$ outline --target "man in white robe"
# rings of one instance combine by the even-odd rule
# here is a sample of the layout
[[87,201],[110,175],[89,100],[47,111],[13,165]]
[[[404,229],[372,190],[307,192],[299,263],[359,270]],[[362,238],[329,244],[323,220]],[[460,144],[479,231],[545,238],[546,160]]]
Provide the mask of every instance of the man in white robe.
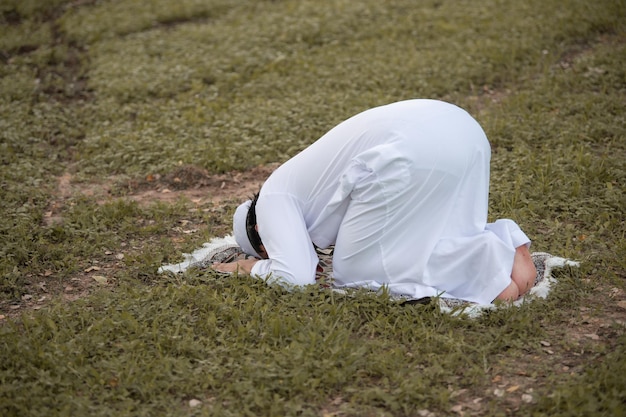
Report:
[[222,271],[240,271],[298,286],[314,283],[318,259],[314,245],[322,249],[334,244],[333,267],[335,283],[340,286],[376,289],[387,287],[391,293],[417,298],[440,295],[485,304],[497,298],[508,300],[516,299],[531,287],[535,271],[528,250],[530,240],[511,219],[487,223],[489,180],[490,145],[481,127],[467,112],[451,104],[434,100],[407,100],[367,110],[339,124],[310,146],[278,168],[265,182],[254,202],[248,201],[238,208],[234,217],[234,236],[244,251],[257,258],[229,264],[215,264],[214,269]]

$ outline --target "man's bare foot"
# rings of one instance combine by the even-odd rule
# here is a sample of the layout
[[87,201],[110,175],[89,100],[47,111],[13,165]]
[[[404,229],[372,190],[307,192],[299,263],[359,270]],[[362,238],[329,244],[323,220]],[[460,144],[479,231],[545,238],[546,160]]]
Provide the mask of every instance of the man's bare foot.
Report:
[[522,245],[516,249],[511,277],[511,284],[501,292],[496,299],[506,301],[515,301],[521,296],[527,293],[532,287],[534,285],[537,272],[533,261],[529,251],[526,245]]
[[516,249],[511,277],[519,289],[519,296],[526,294],[534,285],[537,272],[530,253],[526,245],[522,245]]
[[520,295],[519,289],[516,283],[512,280],[508,287],[503,290],[496,298],[497,300],[508,301],[514,301],[518,299]]

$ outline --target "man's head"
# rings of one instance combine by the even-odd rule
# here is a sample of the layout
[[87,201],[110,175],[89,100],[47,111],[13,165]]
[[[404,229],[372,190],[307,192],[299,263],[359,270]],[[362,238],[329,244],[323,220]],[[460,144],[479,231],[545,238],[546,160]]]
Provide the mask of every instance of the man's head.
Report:
[[253,199],[245,202],[236,209],[233,219],[233,231],[236,242],[246,254],[254,256],[258,258],[268,258],[257,229],[256,212],[256,203],[258,199],[258,194],[256,194]]

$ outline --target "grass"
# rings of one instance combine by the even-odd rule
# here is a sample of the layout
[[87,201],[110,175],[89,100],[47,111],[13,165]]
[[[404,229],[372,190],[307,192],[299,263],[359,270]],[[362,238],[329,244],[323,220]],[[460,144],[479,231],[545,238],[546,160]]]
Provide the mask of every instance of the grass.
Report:
[[[0,415],[303,415],[457,415],[624,416],[626,358],[624,328],[626,237],[623,187],[626,182],[626,69],[626,4],[622,1],[407,1],[279,1],[189,0],[129,1],[6,0],[0,10]],[[230,230],[229,218],[240,196],[234,195],[218,204],[185,200],[145,204],[130,200],[137,192],[181,175],[188,166],[217,175],[287,160],[341,120],[370,106],[413,97],[440,98],[464,106],[480,121],[493,145],[490,216],[515,218],[534,241],[532,248],[583,261],[580,269],[561,272],[558,290],[546,301],[492,312],[474,321],[441,313],[433,306],[400,306],[379,295],[362,292],[344,299],[318,287],[288,293],[242,276],[227,281],[203,270],[176,277],[156,275],[156,267]],[[112,191],[102,196],[90,191],[103,184]],[[59,183],[70,176],[74,188],[62,190]],[[193,188],[193,179],[179,186]]]

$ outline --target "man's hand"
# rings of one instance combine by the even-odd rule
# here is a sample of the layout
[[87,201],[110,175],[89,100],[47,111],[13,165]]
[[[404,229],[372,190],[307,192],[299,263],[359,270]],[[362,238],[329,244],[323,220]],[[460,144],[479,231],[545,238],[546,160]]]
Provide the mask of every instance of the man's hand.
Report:
[[223,263],[214,263],[212,266],[213,269],[219,272],[228,273],[240,272],[241,273],[250,274],[252,268],[257,261],[258,263],[258,259],[250,258],[251,259],[239,260],[235,262]]

